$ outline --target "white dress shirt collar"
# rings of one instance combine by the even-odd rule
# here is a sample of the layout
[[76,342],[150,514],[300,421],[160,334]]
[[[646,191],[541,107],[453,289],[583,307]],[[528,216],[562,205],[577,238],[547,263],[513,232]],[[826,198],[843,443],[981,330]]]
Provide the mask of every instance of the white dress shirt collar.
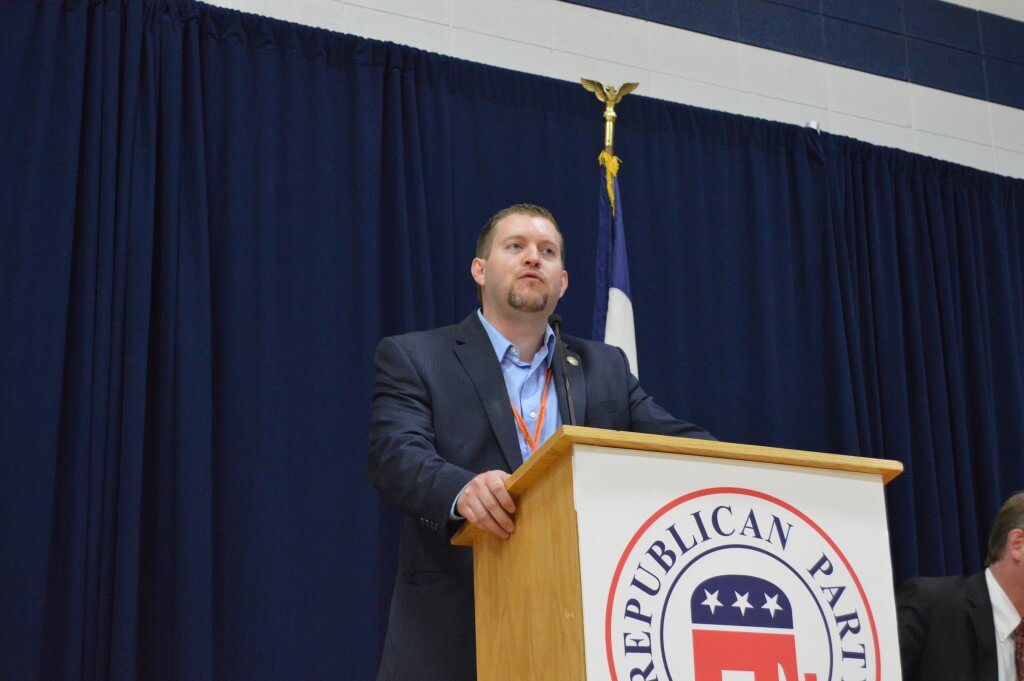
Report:
[[1016,673],[1014,657],[1014,640],[1009,638],[1021,621],[1021,617],[1006,594],[996,580],[990,569],[985,569],[986,582],[992,607],[992,612],[996,643],[996,652],[999,681],[1016,681]]

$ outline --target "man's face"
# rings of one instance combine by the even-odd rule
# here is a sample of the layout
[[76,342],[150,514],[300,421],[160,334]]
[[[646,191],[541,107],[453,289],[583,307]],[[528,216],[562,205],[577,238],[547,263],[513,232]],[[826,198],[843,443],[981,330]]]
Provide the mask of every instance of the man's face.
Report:
[[555,226],[546,218],[514,214],[505,217],[495,227],[489,256],[485,259],[474,258],[471,268],[473,278],[482,289],[482,299],[485,311],[514,310],[530,313],[542,313],[545,317],[552,312],[567,287],[568,276],[563,266],[560,248],[561,238]]

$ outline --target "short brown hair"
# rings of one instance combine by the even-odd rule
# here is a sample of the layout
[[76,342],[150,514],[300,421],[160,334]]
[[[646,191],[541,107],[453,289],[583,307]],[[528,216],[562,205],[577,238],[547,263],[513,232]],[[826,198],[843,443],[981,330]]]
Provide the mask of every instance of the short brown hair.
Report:
[[990,565],[1002,559],[1004,553],[1008,535],[1014,529],[1024,529],[1024,490],[1015,493],[1007,499],[998,513],[993,523],[990,533],[986,565]]
[[482,259],[486,259],[490,252],[493,241],[494,231],[498,223],[503,219],[511,215],[523,215],[542,218],[550,221],[555,228],[559,235],[559,244],[560,254],[563,265],[565,261],[565,245],[563,236],[557,222],[551,212],[544,208],[533,204],[522,203],[512,205],[497,212],[489,219],[480,232],[477,239],[475,256]]

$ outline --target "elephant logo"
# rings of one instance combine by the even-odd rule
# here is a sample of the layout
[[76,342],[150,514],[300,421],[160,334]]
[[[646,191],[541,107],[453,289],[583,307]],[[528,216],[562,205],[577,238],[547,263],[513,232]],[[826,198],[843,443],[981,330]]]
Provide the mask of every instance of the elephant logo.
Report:
[[[693,590],[690,601],[692,624],[694,681],[798,681],[796,641],[790,600],[780,588],[768,580],[755,576],[730,574],[716,576],[702,582]],[[817,674],[806,673],[802,681],[817,681]]]

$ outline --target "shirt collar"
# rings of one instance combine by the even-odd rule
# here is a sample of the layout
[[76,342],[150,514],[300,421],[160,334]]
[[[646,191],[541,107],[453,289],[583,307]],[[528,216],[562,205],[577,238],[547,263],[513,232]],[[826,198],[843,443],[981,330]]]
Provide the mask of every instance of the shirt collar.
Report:
[[[502,335],[482,314],[482,310],[478,307],[477,315],[487,334],[499,362],[503,361],[508,354],[513,353],[513,361],[519,363],[519,351],[517,346]],[[546,325],[544,342],[535,359],[541,359],[545,367],[550,367],[554,351],[555,335],[550,325]]]
[[1022,619],[1005,593],[993,575],[990,569],[986,568],[985,576],[992,608],[994,626],[997,639],[1001,642],[1005,641],[1014,631]]

